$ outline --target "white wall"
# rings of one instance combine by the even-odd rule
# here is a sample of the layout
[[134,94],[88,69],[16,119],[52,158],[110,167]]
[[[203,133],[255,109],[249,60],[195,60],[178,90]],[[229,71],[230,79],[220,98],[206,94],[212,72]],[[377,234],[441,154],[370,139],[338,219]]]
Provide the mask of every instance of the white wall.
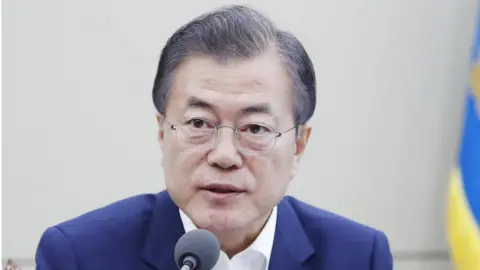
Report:
[[[384,230],[398,259],[395,269],[448,269],[448,262],[442,259],[425,259],[422,252],[445,252],[444,233],[444,199],[448,168],[453,160],[460,125],[463,91],[468,74],[469,55],[476,13],[476,1],[418,0],[388,1],[373,0],[305,1],[263,1],[254,5],[267,13],[281,26],[293,31],[304,43],[314,61],[318,80],[318,107],[312,123],[314,127],[311,142],[298,177],[291,188],[291,192],[306,201]],[[158,0],[126,1],[90,0],[76,1],[54,0],[5,0],[3,8],[3,81],[3,160],[3,257],[32,258],[41,233],[46,227],[127,196],[147,192],[157,192],[164,187],[156,137],[155,113],[151,99],[151,89],[161,48],[168,37],[179,26],[202,12],[231,1],[162,1]],[[408,254],[420,256],[412,259]]]

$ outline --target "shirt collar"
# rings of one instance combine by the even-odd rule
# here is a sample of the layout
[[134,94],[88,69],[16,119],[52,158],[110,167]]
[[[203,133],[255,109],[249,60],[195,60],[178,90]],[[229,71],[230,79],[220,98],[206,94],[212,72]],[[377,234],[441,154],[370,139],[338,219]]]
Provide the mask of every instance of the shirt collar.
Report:
[[[259,252],[265,256],[267,260],[267,266],[269,262],[274,241],[277,218],[277,205],[273,209],[271,214],[266,224],[260,233],[255,240],[247,249],[247,250],[251,249]],[[179,208],[180,215],[184,228],[185,232],[188,232],[197,228],[191,219]]]

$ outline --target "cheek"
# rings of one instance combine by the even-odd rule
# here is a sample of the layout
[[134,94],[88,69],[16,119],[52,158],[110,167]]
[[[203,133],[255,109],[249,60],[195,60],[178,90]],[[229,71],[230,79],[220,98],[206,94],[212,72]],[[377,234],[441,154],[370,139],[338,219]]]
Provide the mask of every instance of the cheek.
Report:
[[189,182],[191,178],[190,176],[194,173],[197,167],[201,165],[203,155],[200,153],[185,151],[179,148],[174,144],[165,140],[163,151],[163,156],[162,161],[163,167],[165,174],[165,181],[168,187],[179,186],[186,187],[185,184]]
[[284,152],[283,154],[264,156],[262,156],[249,160],[249,168],[255,180],[255,189],[261,193],[267,193],[272,192],[277,193],[283,191],[286,187],[290,179],[291,172],[293,161],[293,155],[286,155]]

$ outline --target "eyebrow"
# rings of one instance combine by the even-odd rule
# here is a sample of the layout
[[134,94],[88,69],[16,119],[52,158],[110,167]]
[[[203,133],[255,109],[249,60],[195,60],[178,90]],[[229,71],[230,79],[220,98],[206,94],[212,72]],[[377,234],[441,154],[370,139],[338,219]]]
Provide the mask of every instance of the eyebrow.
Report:
[[196,97],[189,97],[187,101],[187,107],[199,108],[206,109],[214,111],[216,107],[208,102]]
[[260,104],[256,104],[248,106],[244,108],[242,108],[241,113],[244,114],[267,114],[272,115],[272,110],[269,104],[263,103],[258,103]]
[[[272,113],[272,109],[270,105],[266,103],[260,103],[256,104],[250,105],[241,109],[240,113],[241,115],[260,114],[264,114],[273,115]],[[216,106],[208,102],[197,97],[189,97],[187,101],[187,106],[189,107],[205,109],[209,110],[214,112],[216,110]]]

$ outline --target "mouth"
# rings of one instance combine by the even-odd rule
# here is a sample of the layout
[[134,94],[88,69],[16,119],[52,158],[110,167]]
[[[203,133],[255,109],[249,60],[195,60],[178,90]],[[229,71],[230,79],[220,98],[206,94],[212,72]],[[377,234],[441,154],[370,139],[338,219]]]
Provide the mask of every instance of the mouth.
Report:
[[247,191],[245,190],[232,185],[218,184],[211,184],[203,187],[200,189],[207,191],[218,194],[234,194],[243,193]]

